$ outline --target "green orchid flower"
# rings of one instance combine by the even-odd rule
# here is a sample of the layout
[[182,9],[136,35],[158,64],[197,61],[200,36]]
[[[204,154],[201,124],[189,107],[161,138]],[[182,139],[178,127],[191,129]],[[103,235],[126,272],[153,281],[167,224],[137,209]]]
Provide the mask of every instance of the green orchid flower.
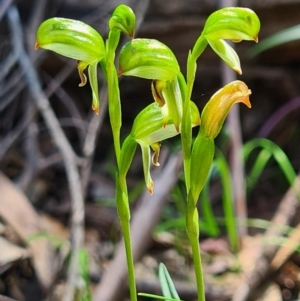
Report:
[[[139,144],[141,148],[142,152],[143,168],[146,185],[150,193],[153,194],[154,184],[150,174],[150,169],[151,161],[155,166],[159,166],[158,160],[160,149],[160,142],[180,134],[170,118],[165,125],[165,119],[162,113],[161,109],[157,103],[152,103],[140,112],[135,119],[133,125],[130,135],[125,140],[121,151],[120,170],[119,174],[123,177],[126,177],[127,172],[131,163],[133,155],[135,151],[135,145]],[[191,126],[194,127],[200,125],[200,115],[197,107],[194,102],[190,101]],[[151,149],[153,153],[151,160]]]
[[251,104],[249,98],[251,91],[244,82],[237,80],[226,85],[215,93],[210,99],[205,106],[202,112],[201,117],[202,122],[201,126],[200,131],[203,135],[213,140],[218,135],[222,128],[224,121],[234,104],[241,103],[245,104],[249,108],[251,108]]
[[260,30],[260,21],[256,14],[251,10],[247,8],[235,7],[226,7],[211,14],[206,21],[204,28],[193,49],[194,61],[198,58],[205,48],[209,44],[214,51],[218,54],[225,63],[240,74],[242,73],[239,58],[235,51],[225,40],[230,40],[234,42],[239,42],[243,40],[248,40],[258,42],[258,34]]
[[124,33],[125,34],[132,38],[134,37],[136,20],[135,14],[129,6],[122,4],[118,6],[117,6],[112,15],[109,21],[109,29],[112,30],[117,30]]
[[35,49],[41,48],[53,51],[61,55],[74,59],[78,61],[78,70],[81,81],[79,85],[80,87],[85,85],[87,81],[84,71],[88,66],[88,72],[90,83],[92,90],[92,107],[95,112],[99,114],[100,101],[99,98],[97,74],[97,66],[100,61],[104,59],[106,54],[104,42],[100,34],[92,27],[80,21],[63,18],[52,18],[43,22],[38,28],[36,40]]
[[179,65],[175,56],[171,50],[164,44],[154,39],[133,39],[124,45],[120,51],[119,64],[119,70],[118,75],[135,76],[142,78],[156,80],[173,80],[177,76],[180,71]]
[[171,50],[164,44],[156,40],[146,39],[134,39],[126,44],[121,50],[119,61],[119,75],[130,75],[153,80],[151,88],[154,99],[160,106],[164,117],[164,124],[165,126],[170,118],[179,133],[179,129],[182,117],[182,100],[181,89],[178,80],[180,69],[176,58]]
[[[221,130],[227,116],[234,104],[240,103],[244,103],[247,107],[251,108],[251,104],[249,98],[251,91],[244,82],[236,80],[226,85],[215,93],[210,99],[204,108],[201,114],[201,125],[198,136],[196,138],[193,146],[191,160],[191,168],[190,172],[192,201],[196,203],[200,193],[204,185],[212,163],[214,155],[214,140]],[[202,164],[199,166],[199,161]]]

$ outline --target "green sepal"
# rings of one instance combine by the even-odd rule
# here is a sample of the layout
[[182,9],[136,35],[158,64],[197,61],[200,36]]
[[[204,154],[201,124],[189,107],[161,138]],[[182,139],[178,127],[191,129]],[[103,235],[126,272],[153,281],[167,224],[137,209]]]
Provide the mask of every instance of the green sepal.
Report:
[[100,108],[100,103],[98,87],[97,68],[98,63],[95,63],[90,65],[88,71],[90,84],[92,91],[92,108],[98,116]]
[[215,40],[220,39],[228,39],[234,42],[239,42],[243,40],[252,40],[256,42],[258,41],[258,34],[260,30],[260,21],[257,15],[251,9],[239,7],[227,7],[216,11],[210,15],[206,21],[202,34],[204,37]]
[[92,107],[96,114],[99,114],[100,104],[98,88],[97,69],[98,63],[104,60],[106,55],[105,45],[101,36],[97,31],[90,26],[80,21],[63,18],[53,18],[47,20],[40,25],[37,31],[37,38],[35,48],[38,49],[39,47],[56,52],[61,55],[74,59],[78,61],[78,70],[81,81],[79,85],[81,87],[85,85],[87,81],[84,71],[88,67],[89,78],[92,91]]
[[126,5],[122,4],[118,6],[117,6],[112,15],[109,21],[109,29],[113,31],[118,30],[122,32],[132,38],[134,37],[135,30],[136,18],[134,13],[131,8]]
[[239,57],[238,56],[234,49],[225,41],[221,39],[219,40],[207,39],[208,42],[211,47],[218,56],[230,67],[237,72],[237,73],[242,74]]
[[149,145],[142,143],[140,143],[140,145],[142,153],[142,159],[144,175],[145,183],[148,190],[151,195],[153,194],[154,184],[154,183],[151,177],[150,170],[151,157],[151,153]]
[[70,58],[92,64],[99,61],[105,57],[105,48],[103,40],[100,34],[92,27],[80,21],[63,18],[52,18],[43,22],[39,27],[37,31],[37,36],[35,48],[41,48],[50,50]]
[[125,44],[120,51],[119,64],[119,75],[135,76],[148,79],[171,80],[175,78],[180,71],[180,69],[176,58],[172,51],[164,44],[154,39],[133,39]]
[[132,128],[131,133],[134,138],[139,141],[143,141],[145,138],[163,127],[163,115],[162,115],[160,107],[155,103],[151,103],[138,114],[134,120],[134,122]]
[[[165,120],[163,116],[160,108],[157,103],[153,103],[149,105],[138,114],[134,121],[131,132],[132,137],[138,141],[148,145],[151,145],[157,142],[162,141],[175,136],[179,134],[176,128],[171,119],[170,119],[165,126]],[[197,106],[190,100],[190,115],[192,119],[191,122],[191,127],[199,126],[200,122],[200,115]]]

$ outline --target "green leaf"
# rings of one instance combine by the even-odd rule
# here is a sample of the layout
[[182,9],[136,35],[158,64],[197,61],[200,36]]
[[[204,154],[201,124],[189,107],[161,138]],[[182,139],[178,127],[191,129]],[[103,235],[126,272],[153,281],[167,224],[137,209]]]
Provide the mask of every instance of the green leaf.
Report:
[[170,276],[166,267],[163,263],[160,263],[159,268],[159,279],[162,291],[164,297],[172,298],[173,299],[180,300],[174,284]]
[[199,133],[194,142],[191,155],[190,174],[190,192],[189,194],[192,199],[195,207],[198,200],[199,195],[203,188],[207,179],[213,160],[214,154],[214,140]]
[[250,57],[253,57],[264,51],[277,46],[290,42],[295,41],[300,39],[300,25],[296,25],[296,26],[291,27],[278,32],[268,37],[263,40],[258,44],[251,48],[248,54],[249,54]]
[[288,182],[290,186],[292,186],[297,175],[290,161],[287,156],[282,149],[273,142],[267,139],[262,138],[258,138],[250,141],[244,145],[243,150],[244,156],[244,160],[247,161],[252,151],[257,148],[262,148],[253,165],[248,177],[247,182],[248,190],[252,190],[254,186],[270,158],[273,157],[279,166],[283,174]]
[[200,226],[200,228],[202,232],[204,228],[206,234],[207,232],[210,237],[215,237],[219,235],[220,234],[220,230],[218,226],[213,212],[212,205],[210,197],[210,190],[209,179],[211,179],[211,173],[212,167],[208,176],[208,180],[207,180],[201,192],[200,198],[200,202],[201,210],[203,214],[203,222],[204,224],[202,229]]
[[221,152],[217,150],[216,155],[215,165],[219,172],[222,186],[222,198],[225,221],[226,228],[229,239],[230,244],[233,251],[237,251],[239,247],[239,239],[237,227],[237,224],[234,205],[232,200],[234,199],[233,195],[231,177],[230,170],[227,162],[225,158]]
[[159,300],[172,301],[182,301],[184,300],[178,299],[170,298],[162,296],[152,294],[142,293],[138,293],[138,296],[141,296],[150,298]]
[[124,45],[120,52],[119,63],[119,75],[135,76],[148,79],[171,80],[180,72],[180,69],[176,58],[172,51],[164,44],[154,39],[133,39]]

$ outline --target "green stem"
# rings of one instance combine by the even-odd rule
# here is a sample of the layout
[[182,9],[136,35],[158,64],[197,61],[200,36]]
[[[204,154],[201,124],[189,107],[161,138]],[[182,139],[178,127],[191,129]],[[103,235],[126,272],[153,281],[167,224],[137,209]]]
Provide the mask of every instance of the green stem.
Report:
[[[132,161],[132,157],[135,152],[136,145],[130,137],[125,141],[124,146],[125,151],[121,153],[120,136],[120,131],[122,123],[122,117],[119,86],[117,71],[114,63],[115,55],[115,51],[120,38],[120,32],[117,30],[110,30],[107,42],[107,52],[106,61],[104,63],[108,88],[108,104],[110,121],[113,135],[113,139],[116,159],[117,162],[118,172],[116,179],[116,198],[117,208],[123,234],[124,242],[125,246],[129,288],[130,292],[130,301],[137,301],[137,294],[135,280],[133,255],[132,251],[130,229],[130,211],[128,197],[126,178],[127,172]],[[128,156],[125,159],[124,156]]]
[[131,243],[130,226],[130,209],[129,205],[126,178],[127,173],[132,161],[132,159],[135,153],[137,144],[134,139],[130,136],[128,136],[123,143],[122,148],[119,159],[119,171],[116,177],[116,199],[118,214],[122,229],[125,247],[126,254],[126,258],[128,274],[128,279],[130,294],[130,301],[137,301],[137,294],[135,280],[134,267],[134,263]]
[[188,192],[190,188],[190,161],[191,157],[192,137],[192,132],[190,112],[190,103],[195,77],[197,67],[196,62],[199,57],[205,49],[208,44],[206,39],[201,35],[200,35],[195,44],[192,51],[188,55],[187,66],[186,87],[184,95],[182,124],[181,133],[183,154],[184,168],[186,188]]
[[128,273],[128,278],[130,294],[130,300],[133,301],[137,301],[137,294],[135,278],[134,267],[134,263],[132,249],[131,241],[130,228],[130,224],[129,220],[123,221],[122,219],[121,224],[123,233],[125,248],[126,253],[126,257]]
[[110,120],[112,130],[115,153],[117,164],[119,167],[120,155],[120,131],[122,123],[122,118],[120,98],[120,94],[117,73],[116,68],[114,63],[115,55],[115,51],[119,41],[120,37],[120,32],[114,30],[109,32],[109,36],[107,42],[106,70],[106,74],[108,89],[108,104]]
[[120,94],[119,89],[117,81],[117,77],[115,67],[108,63],[107,72],[108,94],[108,103],[109,113],[111,125],[113,136],[113,140],[117,164],[119,167],[120,155],[120,139],[121,119],[121,115]]
[[199,224],[198,211],[192,198],[191,194],[189,194],[188,199],[186,220],[187,226],[187,230],[189,238],[190,243],[192,248],[192,255],[194,264],[194,268],[196,277],[197,291],[198,301],[205,301],[205,290],[203,273],[201,257],[199,239]]

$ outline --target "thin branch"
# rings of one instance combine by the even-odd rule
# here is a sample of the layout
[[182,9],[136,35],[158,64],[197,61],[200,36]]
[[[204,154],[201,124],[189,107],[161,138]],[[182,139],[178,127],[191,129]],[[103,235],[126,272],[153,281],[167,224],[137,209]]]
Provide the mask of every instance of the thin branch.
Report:
[[58,121],[50,105],[48,100],[43,92],[39,83],[37,75],[29,58],[24,49],[22,41],[22,30],[18,10],[13,5],[8,12],[8,17],[10,29],[12,33],[12,43],[14,48],[19,49],[19,62],[22,68],[25,73],[25,77],[28,83],[29,92],[36,103],[55,142],[62,155],[65,165],[68,182],[71,196],[72,210],[71,214],[72,252],[68,273],[67,286],[64,297],[64,301],[72,301],[74,296],[74,290],[79,278],[78,263],[78,257],[79,251],[83,244],[84,236],[84,230],[83,226],[84,222],[84,202],[81,189],[79,174],[76,164],[76,156],[60,126]]
[[87,190],[88,182],[90,175],[92,167],[93,157],[95,150],[96,145],[96,141],[104,120],[107,110],[107,104],[108,106],[107,97],[107,86],[102,85],[100,98],[101,100],[101,105],[100,112],[99,116],[93,114],[86,134],[86,138],[83,145],[83,154],[85,161],[82,167],[81,177],[82,179],[82,185],[83,195],[85,195]]
[[33,119],[35,112],[31,111],[30,114],[24,114],[15,127],[1,140],[0,157],[0,161],[1,161],[3,157],[11,146],[12,146],[24,131],[29,125]]

